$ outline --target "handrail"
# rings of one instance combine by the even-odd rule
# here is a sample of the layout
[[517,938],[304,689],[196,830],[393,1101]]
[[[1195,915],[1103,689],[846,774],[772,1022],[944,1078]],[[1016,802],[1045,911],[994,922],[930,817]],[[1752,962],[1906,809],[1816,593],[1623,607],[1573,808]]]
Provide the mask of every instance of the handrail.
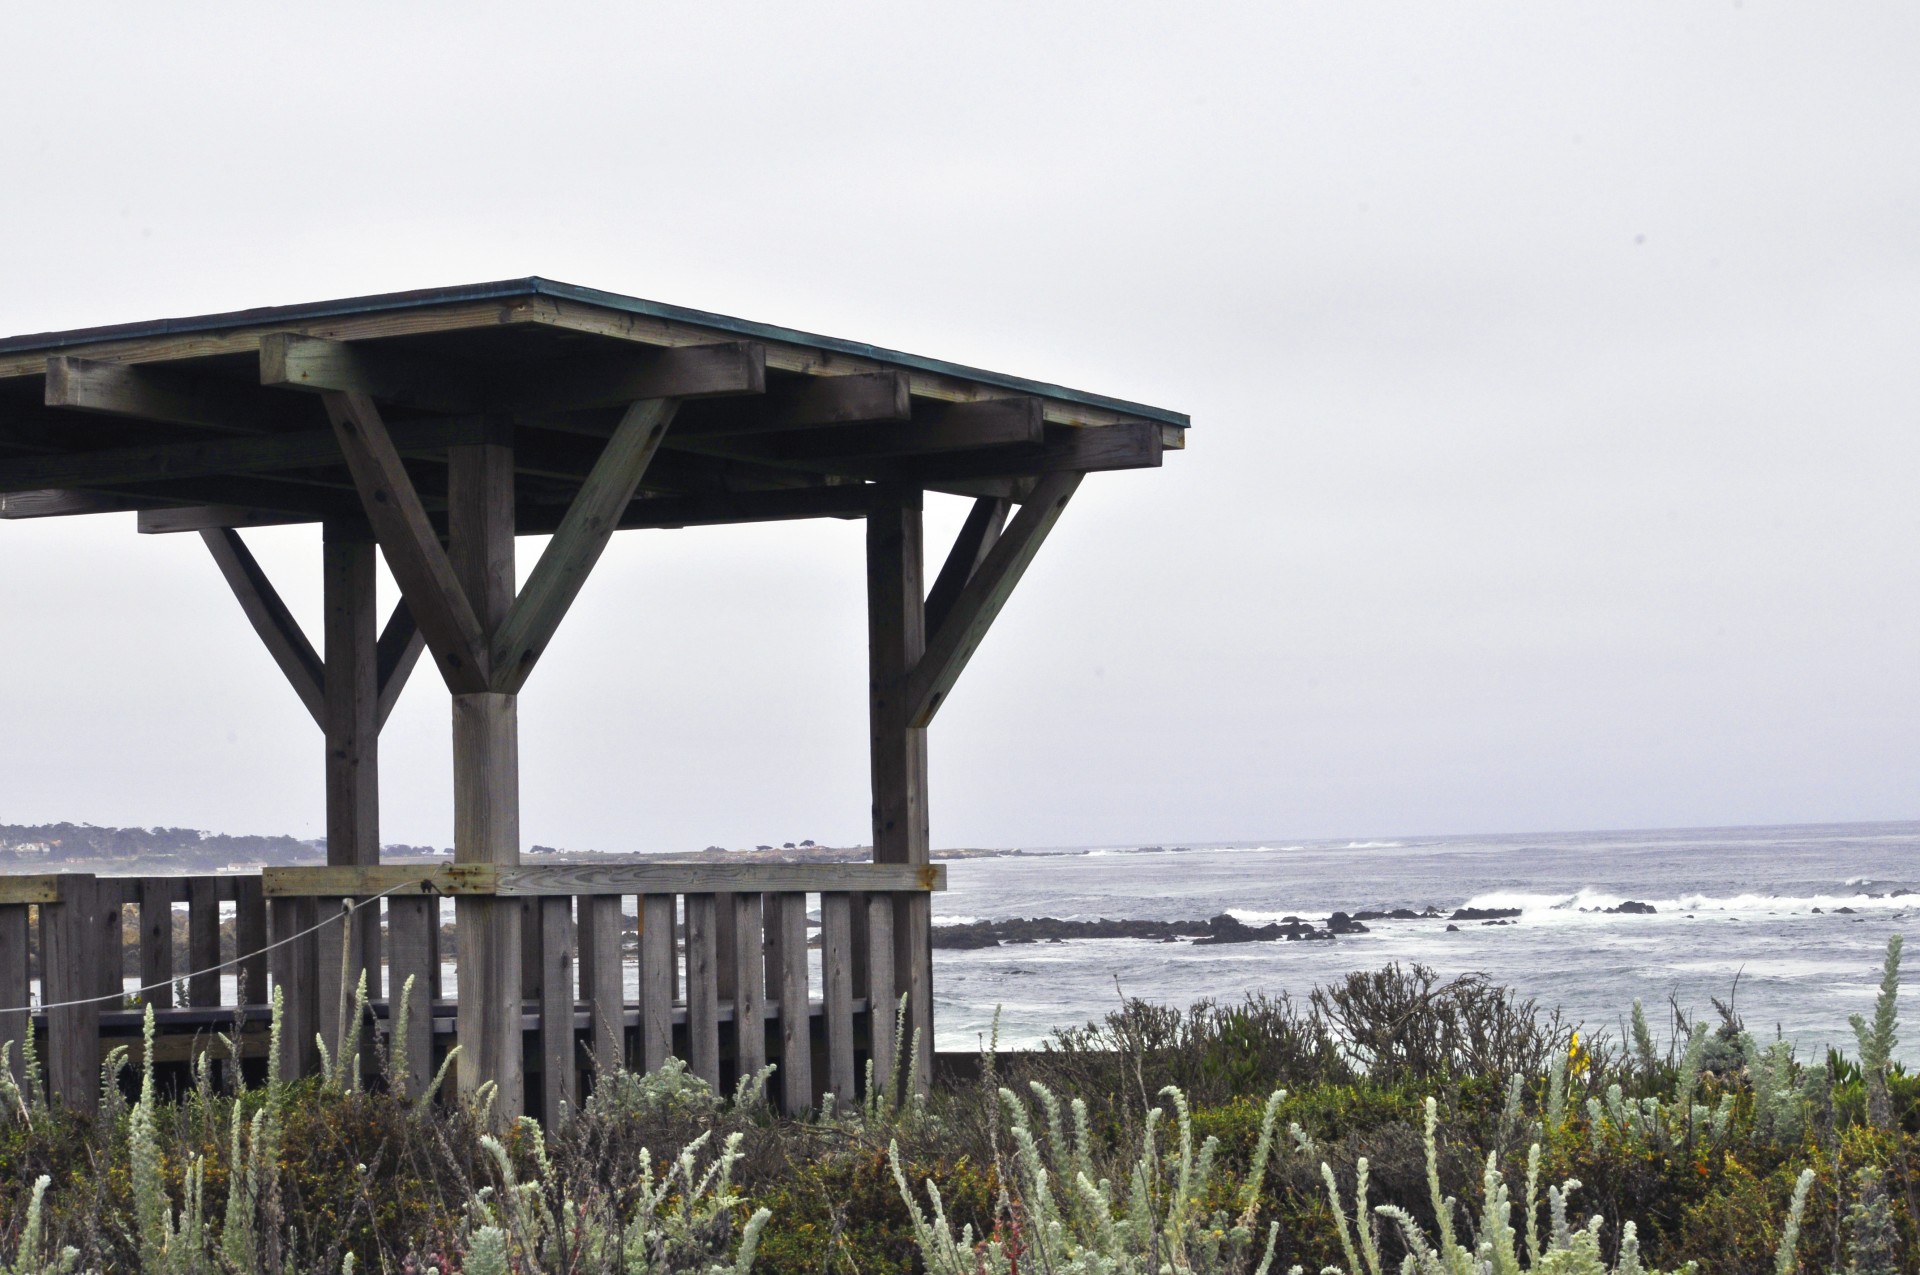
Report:
[[737,864],[698,862],[693,863],[504,865],[481,864],[270,867],[262,872],[266,897],[356,897],[417,887],[420,894],[508,897],[750,892],[771,893],[945,891],[948,872],[943,864]]

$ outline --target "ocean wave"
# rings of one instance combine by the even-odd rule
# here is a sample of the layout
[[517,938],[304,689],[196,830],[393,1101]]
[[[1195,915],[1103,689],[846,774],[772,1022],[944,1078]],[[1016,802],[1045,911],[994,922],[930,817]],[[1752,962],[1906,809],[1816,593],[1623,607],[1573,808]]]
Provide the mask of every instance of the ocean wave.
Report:
[[1350,850],[1363,849],[1404,848],[1404,843],[1395,841],[1355,841],[1347,844],[1344,848]]
[[1478,893],[1460,906],[1475,909],[1519,908],[1523,920],[1550,921],[1612,920],[1605,910],[1633,901],[1653,906],[1657,915],[1709,914],[1732,916],[1757,916],[1810,913],[1816,908],[1829,915],[1847,907],[1856,912],[1898,912],[1920,908],[1920,893],[1874,894],[1859,892],[1784,896],[1747,892],[1723,896],[1695,892],[1666,897],[1626,894],[1614,890],[1585,887],[1571,893],[1516,890],[1495,890]]

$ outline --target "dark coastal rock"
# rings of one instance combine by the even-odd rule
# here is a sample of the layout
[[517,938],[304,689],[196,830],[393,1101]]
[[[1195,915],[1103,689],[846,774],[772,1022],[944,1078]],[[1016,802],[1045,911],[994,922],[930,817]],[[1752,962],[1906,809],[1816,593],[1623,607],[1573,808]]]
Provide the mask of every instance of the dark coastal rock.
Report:
[[1823,914],[1823,909],[1817,907],[1813,907],[1810,913],[1816,915]]
[[933,946],[952,949],[978,949],[1001,946],[1001,939],[995,935],[991,922],[977,922],[970,924],[935,927]]
[[1352,919],[1361,922],[1388,920],[1404,920],[1441,919],[1443,914],[1431,907],[1421,913],[1407,908],[1397,908],[1389,911],[1371,910],[1362,910],[1352,913]]
[[1194,945],[1208,945],[1272,941],[1280,937],[1281,927],[1271,924],[1257,928],[1249,926],[1227,913],[1222,913],[1207,921],[1208,933],[1194,939]]
[[1484,926],[1508,926],[1516,923],[1510,919],[1501,918],[1485,920],[1480,923]]
[[1446,926],[1446,932],[1459,932],[1460,927],[1456,924],[1451,924],[1451,923]]
[[1370,932],[1367,926],[1346,912],[1336,911],[1331,914],[1326,923],[1327,931],[1335,935],[1350,933],[1366,933]]
[[1656,914],[1657,910],[1653,905],[1638,901],[1628,900],[1617,906],[1604,909],[1605,914],[1618,914],[1651,915]]
[[1455,921],[1485,921],[1519,917],[1522,913],[1520,908],[1472,908],[1462,907],[1455,910],[1448,919]]
[[1836,914],[1848,914],[1850,915],[1855,913],[1855,909],[1845,906],[1834,909]]

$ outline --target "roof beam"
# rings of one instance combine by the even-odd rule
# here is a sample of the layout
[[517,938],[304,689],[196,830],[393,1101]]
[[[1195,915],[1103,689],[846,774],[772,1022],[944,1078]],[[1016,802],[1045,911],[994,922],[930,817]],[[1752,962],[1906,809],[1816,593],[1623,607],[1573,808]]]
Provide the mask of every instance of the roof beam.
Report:
[[632,403],[570,506],[493,638],[490,670],[495,692],[517,694],[572,604],[611,537],[677,411],[676,399],[655,400]]
[[[171,506],[140,509],[137,516],[137,531],[141,534],[161,534],[204,531],[213,529],[304,524],[323,521],[322,516],[240,506],[239,505],[203,505]],[[0,503],[8,499],[0,495]]]
[[[654,495],[633,499],[619,518],[619,529],[674,529],[686,527],[827,517],[847,519],[865,517],[871,506],[873,487],[865,483],[691,495]],[[521,534],[545,534],[556,529],[564,511],[550,506],[523,507],[516,513],[516,526]]]
[[[897,423],[866,423],[818,427],[711,442],[700,438],[689,443],[689,449],[780,462],[829,461],[845,458],[908,456],[1041,444],[1045,437],[1041,400],[1033,398],[1008,398],[961,403],[922,400],[915,403],[911,420]],[[680,444],[677,434],[669,445]]]
[[545,365],[518,383],[500,386],[499,400],[510,410],[529,413],[586,410],[626,405],[646,400],[681,399],[763,394],[766,388],[764,347],[750,341],[674,347],[641,347],[583,354]]
[[236,531],[220,529],[203,531],[202,538],[255,631],[315,721],[325,729],[325,674],[322,660]]
[[1159,427],[1147,422],[1091,427],[1050,427],[1042,443],[878,461],[853,461],[840,468],[847,472],[878,480],[919,482],[930,486],[981,479],[1025,477],[1044,474],[1077,473],[1160,467],[1163,449]]
[[361,395],[369,399],[443,412],[564,412],[609,407],[646,399],[758,394],[765,389],[765,347],[753,342],[733,342],[677,347],[638,347],[574,356],[520,376],[506,376],[372,343],[355,344],[289,333],[263,336],[259,352],[262,385]]
[[763,397],[756,399],[717,400],[685,406],[674,422],[673,439],[734,437],[821,426],[881,421],[906,421],[912,414],[909,377],[895,371],[844,375],[789,377],[769,384]]
[[473,607],[430,520],[373,401],[362,393],[326,392],[322,397],[377,541],[450,690],[457,694],[488,691],[486,638]]
[[56,355],[47,360],[44,403],[51,407],[69,408],[242,434],[324,425],[324,418],[300,397],[272,393],[252,386],[150,365],[133,365]]
[[124,496],[114,493],[60,489],[0,493],[0,519],[11,520],[144,510],[165,503],[161,501]]
[[929,633],[924,652],[908,677],[905,702],[909,726],[920,727],[929,724],[1084,477],[1077,473],[1054,473],[1044,478],[998,538],[956,597],[939,628]]
[[[240,438],[198,440],[0,460],[0,493],[64,487],[110,487],[122,484],[280,470],[335,466],[344,463],[339,443],[331,429],[307,432]],[[401,423],[390,430],[395,447],[402,453],[432,455],[450,446],[489,441],[500,428],[480,416]]]

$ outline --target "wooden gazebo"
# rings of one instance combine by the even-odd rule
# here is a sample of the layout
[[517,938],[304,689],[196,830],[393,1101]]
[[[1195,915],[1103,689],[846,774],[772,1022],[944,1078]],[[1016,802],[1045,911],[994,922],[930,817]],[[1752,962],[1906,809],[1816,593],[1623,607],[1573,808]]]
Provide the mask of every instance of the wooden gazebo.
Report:
[[[894,1000],[904,993],[924,1079],[932,1043],[928,891],[941,883],[929,860],[926,727],[1086,473],[1158,465],[1189,424],[1183,414],[839,340],[533,278],[0,340],[0,519],[135,511],[141,533],[197,532],[325,740],[327,868],[269,870],[260,877],[114,878],[78,874],[0,878],[0,1040],[19,1040],[34,1017],[57,1095],[81,1107],[97,1099],[100,1049],[134,1019],[120,976],[122,908],[139,909],[143,996],[175,1036],[267,1012],[267,975],[284,993],[283,1063],[297,1072],[315,1065],[314,1037],[338,1034],[342,968],[365,971],[382,1018],[413,974],[409,1056],[417,1074],[457,1038],[461,1087],[497,1084],[496,1112],[520,1112],[529,1072],[547,1117],[575,1098],[590,1060],[653,1066],[675,1051],[714,1083],[775,1056],[788,1107],[855,1092],[858,1057],[891,1058]],[[816,517],[867,519],[873,864],[520,866],[516,699],[610,537],[616,531]],[[442,868],[380,864],[377,757],[380,728],[423,648],[451,691],[456,863]],[[243,543],[243,528],[292,522],[322,525],[325,625],[316,651]],[[929,588],[923,577],[923,492],[971,496],[974,507]],[[440,895],[456,898],[457,994],[438,1016]],[[822,1001],[809,999],[808,895],[819,896]],[[375,613],[375,548],[399,585],[403,602],[383,623]],[[515,590],[515,535],[552,534],[523,588]],[[173,949],[172,910],[190,908],[184,968]],[[621,917],[631,896],[639,930],[630,977]],[[242,974],[236,1006],[221,1005],[219,965]],[[188,973],[191,1005],[174,1005],[167,981]],[[376,900],[333,925],[340,899]],[[30,959],[42,974],[39,1002],[30,998]],[[222,907],[235,922],[223,949]]]

